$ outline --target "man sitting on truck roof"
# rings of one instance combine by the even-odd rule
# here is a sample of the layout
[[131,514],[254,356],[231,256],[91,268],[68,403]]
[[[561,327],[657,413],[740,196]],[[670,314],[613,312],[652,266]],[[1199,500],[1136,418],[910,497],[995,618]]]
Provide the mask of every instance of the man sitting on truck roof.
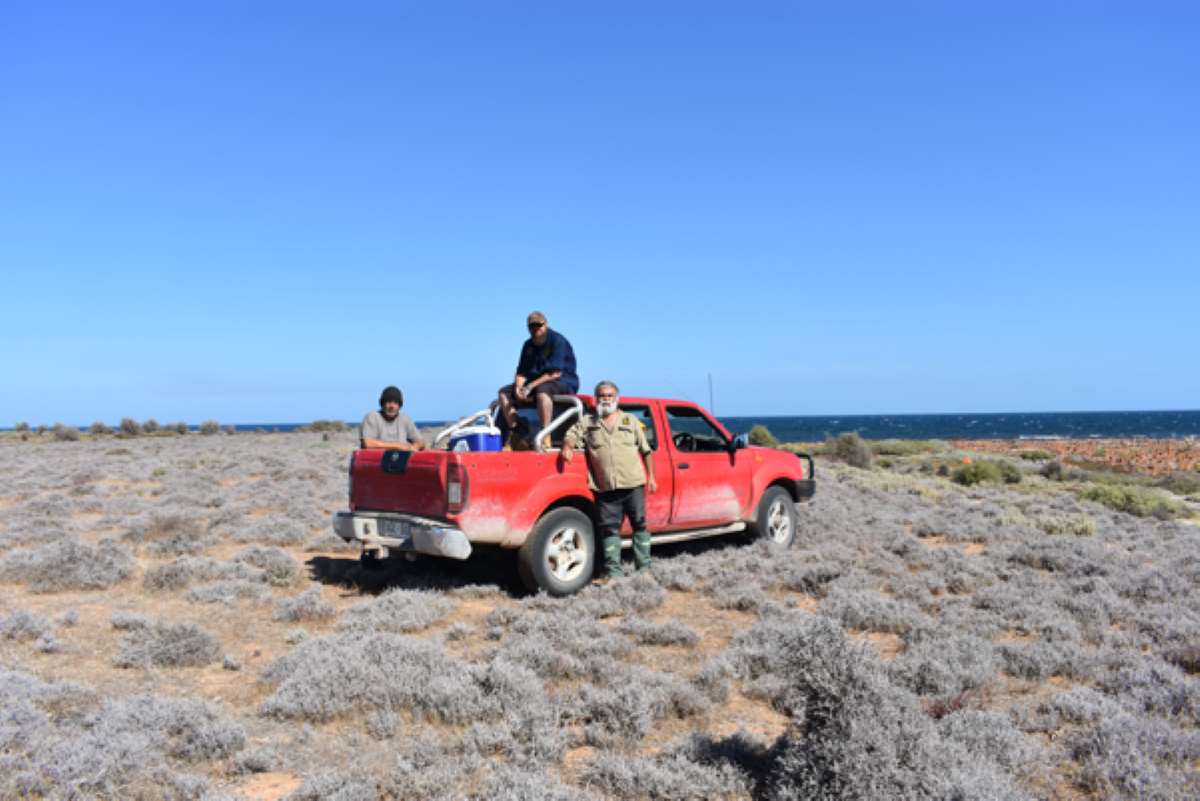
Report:
[[413,420],[407,415],[400,412],[403,402],[403,395],[400,389],[394,386],[388,386],[382,391],[379,401],[380,409],[369,413],[363,419],[360,431],[360,443],[362,448],[380,448],[410,451],[424,450],[425,444]]
[[522,347],[513,383],[499,389],[498,398],[501,412],[510,432],[518,430],[517,406],[533,405],[537,408],[541,429],[545,429],[553,417],[553,395],[575,395],[579,388],[574,351],[565,336],[549,328],[546,316],[541,311],[532,311],[527,318],[527,328],[530,334]]

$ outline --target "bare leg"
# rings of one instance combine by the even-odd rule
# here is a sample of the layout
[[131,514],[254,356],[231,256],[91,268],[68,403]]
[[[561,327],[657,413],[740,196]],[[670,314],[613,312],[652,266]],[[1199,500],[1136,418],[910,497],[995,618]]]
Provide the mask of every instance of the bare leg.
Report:
[[542,431],[548,426],[551,420],[553,411],[553,402],[552,398],[548,392],[537,393],[537,407]]
[[498,400],[501,412],[507,424],[510,431],[516,428],[516,412],[511,398],[509,394],[503,390],[498,393]]

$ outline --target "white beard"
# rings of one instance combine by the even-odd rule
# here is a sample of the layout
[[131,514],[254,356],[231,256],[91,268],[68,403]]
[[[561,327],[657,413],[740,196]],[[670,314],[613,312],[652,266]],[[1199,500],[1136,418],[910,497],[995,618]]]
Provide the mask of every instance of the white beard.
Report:
[[602,416],[606,416],[616,411],[617,407],[617,403],[614,401],[599,401],[597,404],[598,415]]

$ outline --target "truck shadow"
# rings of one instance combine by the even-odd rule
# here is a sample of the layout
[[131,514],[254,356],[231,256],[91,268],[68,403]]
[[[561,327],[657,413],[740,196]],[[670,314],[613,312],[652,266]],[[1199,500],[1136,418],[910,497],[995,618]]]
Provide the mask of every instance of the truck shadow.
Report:
[[446,591],[468,587],[491,588],[515,597],[527,594],[517,571],[514,551],[492,550],[477,550],[469,559],[462,561],[419,556],[411,560],[397,554],[367,568],[357,557],[314,556],[305,563],[313,579],[323,584],[334,585],[365,594],[378,594],[391,589],[413,589]]
[[[515,598],[532,595],[520,579],[516,563],[517,551],[496,548],[480,548],[465,561],[419,556],[411,561],[402,555],[395,555],[368,568],[356,557],[315,556],[305,562],[314,581],[364,594],[376,595],[391,589],[411,589],[447,591],[469,587],[491,588]],[[668,560],[686,554],[697,555],[745,545],[745,539],[736,534],[654,546],[652,555],[655,560]],[[630,562],[630,553],[626,550],[623,561]]]

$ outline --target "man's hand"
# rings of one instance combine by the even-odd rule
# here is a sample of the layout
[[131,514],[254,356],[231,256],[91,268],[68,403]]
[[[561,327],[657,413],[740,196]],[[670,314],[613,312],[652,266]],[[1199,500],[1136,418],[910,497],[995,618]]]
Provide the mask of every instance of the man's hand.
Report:
[[574,454],[574,450],[570,444],[564,442],[560,450],[560,456],[563,460],[563,461],[568,463],[572,461]]
[[647,492],[652,494],[656,493],[658,489],[656,480],[653,475],[649,475],[647,479],[646,488]]
[[517,398],[521,400],[527,399],[529,395],[529,389],[527,385],[522,385],[515,388],[514,392]]

